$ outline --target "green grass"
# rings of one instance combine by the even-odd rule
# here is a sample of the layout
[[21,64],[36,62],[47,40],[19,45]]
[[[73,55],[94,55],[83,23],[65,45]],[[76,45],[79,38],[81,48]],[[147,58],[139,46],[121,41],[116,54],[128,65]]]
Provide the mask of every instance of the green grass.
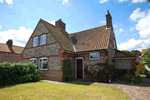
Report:
[[57,100],[129,100],[129,96],[124,92],[121,90],[120,89],[107,87],[106,85],[87,84],[80,83],[74,84],[55,84],[43,82],[37,82],[33,83],[19,84],[18,85],[3,87],[4,88],[0,88],[0,100],[54,100],[52,99]]
[[142,77],[146,77],[146,75],[139,74],[141,78]]

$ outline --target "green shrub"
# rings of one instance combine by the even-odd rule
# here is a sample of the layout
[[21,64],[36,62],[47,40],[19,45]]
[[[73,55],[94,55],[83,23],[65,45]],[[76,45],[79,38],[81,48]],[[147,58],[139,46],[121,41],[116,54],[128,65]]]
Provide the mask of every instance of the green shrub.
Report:
[[142,79],[140,76],[136,77],[135,76],[135,75],[132,70],[133,69],[129,70],[127,74],[124,75],[124,81],[128,83],[136,84],[141,83]]
[[73,65],[71,60],[70,59],[66,59],[66,61],[65,59],[61,68],[62,70],[62,77],[68,78],[73,77],[73,66],[72,68]]
[[104,77],[108,77],[110,74],[113,78],[114,74],[114,70],[115,72],[114,66],[110,66],[106,64],[98,63],[94,65],[87,65],[84,70],[86,75],[89,76],[93,77],[97,77],[101,78]]
[[34,65],[31,63],[26,63],[26,65],[25,65],[22,63],[17,64],[15,63],[11,64],[6,62],[4,63],[0,63],[0,85],[14,84],[17,83],[32,82],[38,81],[41,80],[41,74],[40,70],[38,70],[36,65]]

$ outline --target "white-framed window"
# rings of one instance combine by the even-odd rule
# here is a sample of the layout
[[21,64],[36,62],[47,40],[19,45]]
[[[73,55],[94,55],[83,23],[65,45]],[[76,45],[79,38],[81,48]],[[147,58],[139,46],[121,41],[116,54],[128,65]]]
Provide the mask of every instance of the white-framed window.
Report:
[[95,60],[100,59],[100,55],[99,52],[94,52],[96,53],[89,53],[89,60]]
[[40,58],[39,61],[39,69],[42,70],[47,70],[48,68],[47,69],[48,65],[48,58],[44,57],[45,58]]
[[40,45],[42,45],[46,44],[46,35],[42,35],[40,38]]
[[36,58],[32,58],[28,61],[34,64],[36,64]]
[[38,37],[34,37],[33,40],[33,47],[38,45]]
[[8,57],[8,53],[5,53],[5,57],[7,58]]

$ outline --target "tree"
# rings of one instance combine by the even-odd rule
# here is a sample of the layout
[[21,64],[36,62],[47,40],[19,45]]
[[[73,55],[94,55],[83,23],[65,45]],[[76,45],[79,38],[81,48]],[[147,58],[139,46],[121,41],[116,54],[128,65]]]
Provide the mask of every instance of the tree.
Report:
[[147,0],[147,2],[150,2],[150,0]]
[[143,60],[149,68],[150,66],[150,47],[144,54],[142,58],[142,62]]
[[122,50],[123,52],[132,53],[130,51],[126,50]]
[[138,50],[133,50],[132,49],[131,54],[135,55],[139,55],[140,51]]

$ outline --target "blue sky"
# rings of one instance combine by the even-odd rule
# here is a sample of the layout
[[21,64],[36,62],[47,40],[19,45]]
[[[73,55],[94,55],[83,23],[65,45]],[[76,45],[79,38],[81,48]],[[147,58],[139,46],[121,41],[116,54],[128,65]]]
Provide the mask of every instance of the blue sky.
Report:
[[132,50],[137,49],[139,50],[147,48],[150,44],[150,3],[146,3],[146,1],[144,0],[0,0],[0,43],[5,43],[9,39],[13,39],[13,43],[14,45],[25,46],[29,38],[37,24],[40,19],[41,18],[46,21],[52,23],[57,20],[61,18],[66,24],[66,30],[68,33],[72,33],[92,28],[104,25],[106,24],[106,18],[105,16],[108,9],[110,13],[113,19],[112,18],[113,23],[116,40],[118,49],[123,50]]

